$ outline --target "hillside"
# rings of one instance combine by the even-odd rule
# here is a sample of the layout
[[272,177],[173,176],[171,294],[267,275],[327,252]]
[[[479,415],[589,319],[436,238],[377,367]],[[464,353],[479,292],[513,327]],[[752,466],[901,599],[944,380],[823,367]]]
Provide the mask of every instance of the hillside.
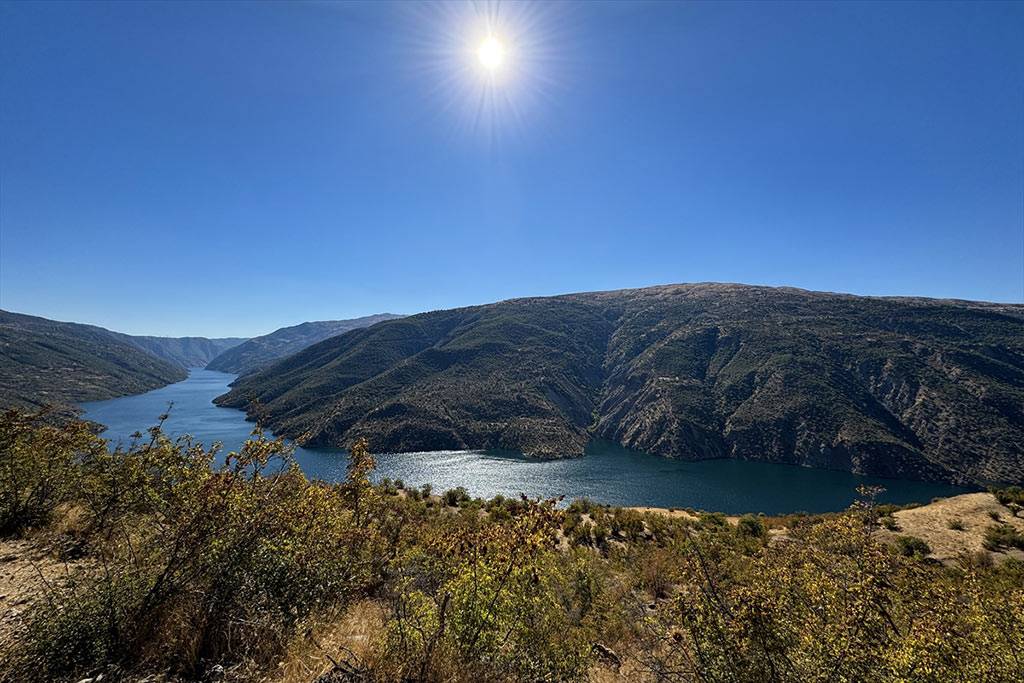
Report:
[[48,404],[64,408],[70,404],[144,392],[185,378],[187,374],[183,368],[155,356],[124,340],[122,335],[94,326],[62,322],[0,310],[0,406],[36,407]]
[[396,319],[402,316],[385,313],[345,320],[307,322],[294,326],[281,328],[271,333],[253,338],[223,352],[206,364],[207,369],[242,375],[254,372],[279,359],[298,352],[323,340],[351,330],[370,326],[382,321]]
[[231,458],[156,430],[115,453],[83,423],[70,422],[57,429],[11,411],[0,417],[0,472],[0,681],[14,683],[66,681],[277,683],[623,681],[642,683],[860,681],[899,683],[946,681],[1018,682],[1024,650],[1024,581],[1022,489],[961,496],[911,510],[877,504],[868,489],[848,511],[823,515],[727,516],[697,510],[642,512],[577,499],[562,509],[553,499],[472,498],[462,488],[439,492],[387,480],[371,484],[375,461],[362,441],[353,446],[345,479],[335,482],[305,479],[287,443],[257,433]]
[[869,474],[967,483],[1024,481],[1024,306],[910,298],[876,298],[740,285],[696,284],[525,299],[411,316],[331,338],[239,381],[218,403],[245,409],[257,398],[271,428],[312,445],[345,445],[364,435],[378,451],[505,447],[543,457],[580,456],[589,438],[598,437],[668,457],[760,459]]
[[115,333],[124,340],[153,355],[184,368],[204,367],[212,360],[226,351],[246,341],[246,338],[169,337],[137,336]]

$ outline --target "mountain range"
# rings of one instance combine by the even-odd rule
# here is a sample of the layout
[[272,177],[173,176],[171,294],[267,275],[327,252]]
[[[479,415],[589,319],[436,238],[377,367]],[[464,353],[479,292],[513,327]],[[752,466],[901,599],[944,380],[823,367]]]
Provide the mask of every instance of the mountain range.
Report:
[[365,436],[377,452],[502,447],[541,457],[579,456],[590,439],[599,438],[669,457],[692,459],[722,457],[790,463],[867,474],[969,483],[1024,481],[1024,305],[913,298],[879,298],[741,285],[696,284],[510,300],[492,304],[418,314],[334,336],[238,380],[218,404],[259,411],[274,431],[310,445],[343,446]]
[[157,356],[136,343],[129,337],[96,326],[56,321],[0,310],[0,405],[34,408],[48,405],[67,410],[71,404],[148,391],[185,378],[188,372],[184,366]]
[[[73,404],[145,392],[185,379],[190,368],[205,367],[215,361],[221,364],[216,368],[231,373],[236,366],[246,371],[324,339],[336,331],[345,331],[397,316],[386,314],[350,320],[310,322],[249,340],[245,338],[166,337],[128,335],[91,325],[65,322],[0,310],[0,407],[35,408],[52,405],[60,415],[71,415]],[[227,356],[239,346],[244,346],[240,353]]]
[[207,369],[242,375],[249,374],[263,368],[274,361],[297,352],[320,341],[351,330],[370,326],[379,322],[403,317],[395,314],[384,313],[347,320],[314,321],[288,327],[284,327],[266,335],[255,337],[223,352],[206,364]]
[[153,355],[184,368],[204,368],[211,361],[225,352],[248,340],[244,338],[165,337],[127,335],[119,333],[112,333],[127,342]]

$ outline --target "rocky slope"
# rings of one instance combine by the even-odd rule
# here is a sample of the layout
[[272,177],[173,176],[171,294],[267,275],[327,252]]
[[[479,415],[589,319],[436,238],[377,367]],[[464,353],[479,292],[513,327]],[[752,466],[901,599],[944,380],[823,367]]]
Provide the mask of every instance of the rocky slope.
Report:
[[49,405],[67,410],[70,404],[144,392],[185,378],[188,374],[182,367],[152,355],[117,334],[95,326],[54,321],[0,310],[0,407],[16,406],[32,408]]
[[364,435],[378,451],[500,447],[551,457],[580,455],[587,440],[598,437],[670,457],[759,459],[879,475],[979,483],[1024,481],[1024,306],[910,298],[877,298],[739,285],[697,284],[505,301],[490,305],[421,314],[328,339],[240,381],[218,403],[249,409],[254,399],[274,430],[313,445],[344,445]]
[[402,316],[386,313],[345,320],[307,322],[294,326],[281,328],[269,334],[253,338],[222,353],[205,365],[208,369],[243,375],[256,371],[283,357],[296,353],[327,338],[355,329],[367,327],[382,321],[395,319]]

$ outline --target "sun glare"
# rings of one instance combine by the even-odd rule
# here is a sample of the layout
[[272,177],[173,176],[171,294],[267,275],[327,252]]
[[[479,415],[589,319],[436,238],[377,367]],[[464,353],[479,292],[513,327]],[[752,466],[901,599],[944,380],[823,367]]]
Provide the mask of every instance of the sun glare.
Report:
[[565,5],[528,0],[512,2],[497,0],[476,0],[467,2],[398,3],[415,53],[408,56],[407,63],[423,76],[430,97],[456,126],[482,134],[492,141],[524,132],[524,125],[537,117],[540,107],[546,105],[565,77],[564,65],[571,63],[564,51],[568,42],[562,32],[573,25]]
[[489,71],[495,71],[501,67],[505,61],[506,53],[504,45],[498,39],[493,36],[488,36],[480,45],[477,51],[477,55],[480,65],[485,69]]

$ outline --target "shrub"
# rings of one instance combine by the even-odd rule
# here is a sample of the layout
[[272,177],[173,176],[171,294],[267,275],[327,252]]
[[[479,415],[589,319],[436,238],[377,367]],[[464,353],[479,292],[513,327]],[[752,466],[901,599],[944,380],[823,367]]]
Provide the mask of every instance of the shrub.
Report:
[[699,523],[702,528],[710,530],[727,528],[729,526],[727,518],[723,513],[717,512],[702,512],[699,516]]
[[584,497],[573,500],[569,505],[567,509],[573,512],[577,512],[583,514],[590,514],[601,510],[601,506],[588,498]]
[[963,521],[958,518],[953,518],[948,521],[947,525],[950,530],[959,531],[965,531],[966,528]]
[[754,538],[764,538],[767,534],[767,528],[763,520],[756,516],[747,514],[741,517],[738,522],[738,531],[743,536]]
[[1024,549],[1024,535],[1011,525],[1007,524],[1000,524],[989,527],[986,531],[983,541],[983,546],[990,551],[1001,551],[1005,549],[1013,548]]
[[897,536],[896,541],[897,547],[901,554],[908,557],[925,557],[931,553],[931,549],[927,542],[917,537],[906,535],[904,536]]
[[449,507],[457,507],[472,500],[465,488],[460,486],[460,487],[446,491],[442,497],[443,503]]
[[900,527],[897,521],[894,516],[890,515],[884,515],[879,518],[879,523],[885,528],[890,531],[899,531]]
[[1024,487],[1015,486],[1011,486],[1003,489],[994,490],[993,492],[999,502],[1004,505],[1015,505],[1024,507]]
[[124,451],[102,452],[80,462],[76,503],[84,508],[93,555],[102,558],[103,571],[84,573],[68,583],[50,587],[39,607],[29,614],[21,644],[3,664],[19,680],[48,680],[72,677],[105,664],[147,665],[185,676],[200,676],[208,663],[246,661],[262,667],[270,664],[304,617],[329,605],[343,604],[379,581],[389,523],[366,476],[373,463],[363,444],[354,445],[348,480],[341,486],[306,481],[290,458],[290,447],[257,434],[215,468],[216,449],[207,450],[185,438],[173,442],[154,427],[150,441]]
[[873,524],[862,516],[846,514],[795,529],[790,543],[766,544],[739,563],[728,545],[729,537],[721,534],[695,534],[690,542],[679,546],[674,562],[680,577],[671,603],[644,617],[635,662],[656,681],[796,681],[830,679],[853,681],[960,680],[1014,680],[1019,677],[1019,652],[1024,643],[1024,594],[1021,570],[975,567],[956,573],[886,552],[873,534]]
[[983,550],[979,550],[972,552],[963,554],[958,557],[958,563],[961,568],[967,571],[991,568],[995,564],[991,554]]
[[26,414],[15,411],[9,411],[0,416],[0,536],[18,534],[29,528],[44,525],[50,520],[55,509],[72,498],[80,485],[81,463],[105,451],[104,441],[93,434],[85,423],[75,422],[63,427],[47,424],[45,412]]
[[640,588],[644,590],[655,598],[664,598],[669,596],[673,581],[672,571],[676,562],[672,552],[662,548],[651,548],[635,558],[637,582]]
[[640,514],[633,510],[618,508],[613,514],[611,520],[611,527],[612,533],[625,539],[630,540],[634,540],[638,538],[644,530],[644,523]]
[[587,671],[592,637],[586,622],[598,588],[574,561],[567,561],[551,549],[558,516],[550,504],[531,505],[525,514],[500,523],[481,522],[478,518],[448,518],[443,527],[430,530],[425,549],[430,558],[416,559],[417,573],[402,572],[397,576],[390,594],[391,608],[379,673],[381,680],[576,680]]

